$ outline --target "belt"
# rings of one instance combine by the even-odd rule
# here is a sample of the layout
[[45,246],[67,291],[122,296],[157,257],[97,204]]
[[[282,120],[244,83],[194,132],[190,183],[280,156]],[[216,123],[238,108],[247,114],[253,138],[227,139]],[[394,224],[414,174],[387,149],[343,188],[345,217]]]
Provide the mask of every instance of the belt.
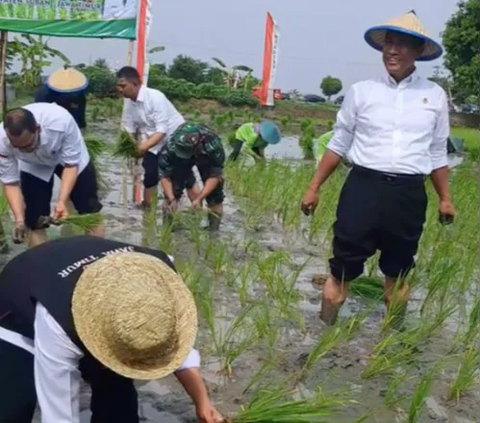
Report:
[[371,169],[356,165],[354,165],[352,171],[366,177],[373,179],[390,182],[423,182],[425,178],[425,175],[419,174],[399,174],[379,171]]

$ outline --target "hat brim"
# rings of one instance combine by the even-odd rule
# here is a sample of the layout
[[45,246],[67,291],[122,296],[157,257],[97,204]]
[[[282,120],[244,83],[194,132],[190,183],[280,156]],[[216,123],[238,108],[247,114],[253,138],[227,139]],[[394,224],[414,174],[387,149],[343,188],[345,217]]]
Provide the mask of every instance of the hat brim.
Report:
[[420,57],[415,60],[420,61],[432,61],[442,56],[443,52],[441,45],[431,38],[420,33],[403,28],[391,25],[383,25],[379,26],[376,26],[369,29],[365,32],[364,37],[365,41],[373,48],[378,51],[382,51],[385,43],[385,36],[388,30],[412,36],[425,42],[425,46],[424,51]]
[[[81,341],[90,353],[105,366],[118,374],[131,379],[146,380],[163,378],[176,371],[184,362],[194,345],[197,336],[198,324],[196,305],[192,294],[176,272],[158,258],[142,253],[115,253],[107,256],[90,265],[84,270],[75,287],[72,299],[72,313],[75,329]],[[120,358],[118,352],[111,349],[100,324],[103,316],[103,301],[116,287],[114,283],[98,283],[98,274],[101,268],[104,272],[108,265],[123,255],[128,255],[137,259],[136,266],[139,272],[138,264],[143,265],[155,266],[161,276],[161,283],[167,283],[178,307],[176,319],[178,331],[178,337],[177,348],[167,363],[163,359],[156,363],[154,359],[150,360],[148,367],[136,368]],[[111,271],[119,271],[118,267]]]
[[279,143],[281,139],[281,135],[277,130],[277,132],[273,134],[269,132],[264,131],[264,129],[260,128],[260,135],[264,141],[268,143],[269,144],[274,145]]

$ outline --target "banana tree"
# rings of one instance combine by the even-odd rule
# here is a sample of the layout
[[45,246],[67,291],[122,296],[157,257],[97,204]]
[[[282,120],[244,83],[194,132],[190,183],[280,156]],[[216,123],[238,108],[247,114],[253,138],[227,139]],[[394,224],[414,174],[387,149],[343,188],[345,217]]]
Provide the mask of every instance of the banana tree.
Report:
[[224,77],[224,81],[228,88],[237,88],[239,81],[242,76],[240,72],[252,73],[254,71],[247,66],[243,65],[238,65],[228,68],[226,64],[219,58],[213,57],[212,60],[218,65],[218,69],[223,73]]
[[24,86],[31,87],[38,86],[41,82],[41,78],[43,69],[51,65],[52,61],[47,59],[59,58],[66,64],[71,61],[60,51],[49,46],[48,39],[44,40],[42,36],[35,37],[29,34],[21,34],[20,38],[16,37],[9,43],[10,51],[10,57],[14,58],[19,60],[21,65],[21,81]]

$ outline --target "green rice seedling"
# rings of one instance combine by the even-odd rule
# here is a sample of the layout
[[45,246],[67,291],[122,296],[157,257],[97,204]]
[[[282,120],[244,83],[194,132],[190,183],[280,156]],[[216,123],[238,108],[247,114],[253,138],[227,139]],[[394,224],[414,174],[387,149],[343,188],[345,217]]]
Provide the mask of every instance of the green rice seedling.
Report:
[[192,117],[193,122],[194,121],[197,122],[200,120],[201,116],[201,115],[200,111],[196,110]]
[[226,120],[230,125],[233,124],[235,117],[234,111],[230,110],[225,114],[225,118]]
[[408,375],[407,369],[403,367],[395,371],[393,375],[389,379],[387,383],[387,390],[385,396],[385,403],[387,407],[391,409],[395,409],[398,405],[409,397],[409,395],[405,393],[401,394],[401,389],[407,382],[413,378]]
[[213,107],[212,106],[209,110],[210,118],[210,122],[213,123],[215,122],[215,119],[217,115],[217,109]]
[[103,102],[105,109],[106,113],[109,117],[113,118],[118,116],[119,107],[118,106],[119,102],[111,98],[105,98]]
[[227,134],[226,138],[229,146],[233,146],[236,140],[236,133],[235,131],[231,131]]
[[279,386],[269,389],[260,389],[255,393],[247,407],[242,408],[240,412],[230,420],[233,423],[302,423],[309,423],[313,422],[324,423],[331,421],[338,412],[348,405],[355,402],[346,398],[343,393],[334,393],[330,395],[326,396],[321,388],[317,388],[317,391],[312,398],[294,400],[290,397],[296,392],[293,390],[289,390],[282,384]]
[[99,119],[101,110],[100,107],[96,106],[93,106],[90,115],[91,120],[95,122],[97,122]]
[[217,239],[209,240],[205,253],[205,257],[213,269],[215,275],[220,275],[224,271],[224,267],[230,265],[230,255],[227,248],[227,245]]
[[439,362],[423,376],[421,377],[416,386],[413,394],[408,412],[407,423],[415,423],[419,422],[420,416],[423,409],[428,396],[430,392],[436,376],[442,363]]
[[350,290],[352,293],[362,297],[377,301],[381,300],[384,294],[384,282],[380,277],[375,277],[361,276],[353,281],[350,285]]
[[310,118],[306,118],[301,120],[300,125],[301,131],[304,133],[307,129],[309,127],[313,124],[313,122]]
[[249,263],[242,266],[240,270],[236,279],[239,284],[238,293],[241,305],[244,306],[249,302],[250,296],[249,291],[252,283],[256,278],[257,273],[255,268]]
[[190,212],[186,213],[182,213],[182,221],[187,225],[189,235],[194,243],[196,253],[201,255],[202,248],[204,245],[208,245],[207,236],[208,238],[208,233],[201,225],[204,213],[196,212],[193,213]]
[[286,131],[288,129],[290,122],[290,117],[288,116],[283,116],[280,118],[280,122],[283,130]]
[[468,327],[467,331],[463,337],[462,345],[467,345],[471,344],[476,340],[479,335],[480,306],[480,299],[477,292],[476,298],[475,296],[474,304],[469,315],[468,323]]
[[109,150],[109,145],[102,139],[88,134],[84,136],[84,140],[92,162],[96,163],[101,155],[105,153]]
[[55,223],[60,224],[70,225],[80,229],[86,232],[95,228],[101,224],[104,219],[101,213],[90,213],[92,214],[76,215],[71,215],[64,219]]
[[[467,393],[471,390],[478,388],[479,380],[479,361],[480,357],[479,352],[478,341],[476,343],[467,347],[460,363],[454,380],[451,382],[449,392],[449,399],[456,399],[459,403],[461,395]],[[478,325],[477,327],[477,336],[478,334]]]
[[126,131],[122,130],[119,135],[112,147],[112,155],[119,158],[126,159],[138,158],[139,156],[138,144],[132,136]]

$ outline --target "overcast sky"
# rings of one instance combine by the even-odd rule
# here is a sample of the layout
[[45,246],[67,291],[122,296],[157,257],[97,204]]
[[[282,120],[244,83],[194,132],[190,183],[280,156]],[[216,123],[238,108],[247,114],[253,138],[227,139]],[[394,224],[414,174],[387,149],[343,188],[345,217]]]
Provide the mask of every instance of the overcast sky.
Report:
[[[241,64],[251,66],[257,76],[261,74],[266,12],[269,11],[280,26],[280,51],[276,86],[284,90],[296,88],[303,92],[318,93],[320,80],[328,74],[340,78],[346,88],[356,81],[382,74],[383,70],[380,54],[368,46],[363,39],[363,34],[368,27],[382,23],[407,11],[413,7],[430,35],[438,40],[447,20],[456,9],[457,0],[418,0],[412,3],[377,0],[348,1],[302,0],[244,0],[240,1],[224,0],[153,0],[153,27],[151,33],[151,46],[164,45],[166,50],[155,55],[152,62],[169,62],[179,53],[208,61],[213,57],[219,57],[229,66]],[[74,62],[89,63],[101,56],[120,66],[125,63],[127,51],[127,40],[86,40],[52,38],[49,44],[60,49]],[[419,65],[420,72],[425,76],[431,76],[434,65],[442,65],[442,58],[433,62]]]

